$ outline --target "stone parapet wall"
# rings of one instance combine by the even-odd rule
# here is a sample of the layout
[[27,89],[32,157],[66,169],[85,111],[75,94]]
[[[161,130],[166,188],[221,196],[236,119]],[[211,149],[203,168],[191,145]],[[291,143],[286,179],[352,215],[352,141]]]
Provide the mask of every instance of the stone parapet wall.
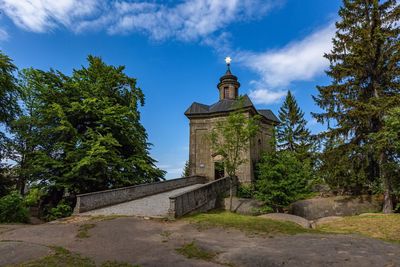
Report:
[[74,211],[75,214],[93,210],[99,208],[121,203],[164,192],[188,186],[196,184],[202,184],[207,181],[205,177],[199,176],[191,176],[189,177],[181,178],[152,183],[107,190],[78,195],[76,205]]
[[[219,200],[222,200],[225,196],[229,194],[230,184],[230,177],[226,177],[207,183],[200,187],[184,193],[170,197],[170,208],[168,214],[169,218],[172,219],[177,218],[190,213],[197,212],[202,212],[210,210],[216,208]],[[237,180],[236,178],[233,182],[234,186],[234,193],[236,192]]]

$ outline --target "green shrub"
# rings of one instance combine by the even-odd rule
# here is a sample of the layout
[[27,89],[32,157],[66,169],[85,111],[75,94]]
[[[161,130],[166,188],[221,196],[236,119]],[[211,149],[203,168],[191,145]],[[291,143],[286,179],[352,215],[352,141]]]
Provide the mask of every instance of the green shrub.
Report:
[[394,210],[396,213],[400,213],[400,203],[397,203],[397,204]]
[[242,184],[238,186],[237,196],[240,198],[252,198],[254,193],[254,186],[251,184]]
[[57,219],[67,217],[71,215],[72,213],[72,208],[62,200],[57,206],[49,209],[45,218],[48,221],[56,220]]
[[257,199],[265,202],[267,206],[271,208],[275,211],[281,211],[290,204],[311,194],[310,185],[313,177],[310,163],[306,160],[302,162],[292,152],[286,151],[278,151],[280,152],[271,153],[264,155],[258,166],[258,176],[255,187],[255,195]]
[[1,198],[0,199],[0,223],[24,223],[29,222],[29,214],[22,197],[19,193],[13,192]]
[[31,207],[36,206],[39,204],[40,199],[43,195],[42,191],[38,188],[31,188],[29,192],[25,197],[25,203],[26,205]]

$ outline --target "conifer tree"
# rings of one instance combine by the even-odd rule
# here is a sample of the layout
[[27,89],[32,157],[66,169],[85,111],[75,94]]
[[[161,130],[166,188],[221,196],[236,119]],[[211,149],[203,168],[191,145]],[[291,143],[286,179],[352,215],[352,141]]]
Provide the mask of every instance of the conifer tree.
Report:
[[344,140],[341,144],[329,149],[331,154],[336,149],[339,154],[351,156],[352,165],[362,174],[366,175],[368,181],[378,181],[382,183],[385,194],[384,212],[391,212],[393,208],[392,199],[392,182],[390,176],[385,167],[392,158],[390,151],[378,145],[371,136],[381,131],[383,127],[383,119],[389,109],[400,104],[399,64],[400,52],[399,34],[400,30],[398,24],[400,17],[400,7],[395,0],[343,0],[343,7],[339,10],[340,21],[336,23],[337,32],[334,38],[332,51],[324,56],[331,62],[327,74],[333,79],[330,85],[317,87],[320,94],[314,98],[316,102],[324,111],[314,115],[319,122],[328,123],[328,129],[322,136],[330,140]]
[[289,90],[282,106],[279,111],[279,118],[281,122],[277,129],[278,148],[289,151],[296,152],[303,155],[309,151],[310,147],[310,133],[306,126],[306,121],[304,118],[304,114],[299,107],[296,100]]
[[190,176],[190,166],[189,161],[188,159],[185,163],[181,177],[182,175],[182,177],[186,177]]

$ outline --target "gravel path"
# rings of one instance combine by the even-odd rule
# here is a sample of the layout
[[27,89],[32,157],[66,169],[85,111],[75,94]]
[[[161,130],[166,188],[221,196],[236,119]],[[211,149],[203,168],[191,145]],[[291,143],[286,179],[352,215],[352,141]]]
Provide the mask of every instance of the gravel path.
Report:
[[123,203],[82,213],[79,215],[121,215],[134,216],[157,217],[166,217],[168,212],[169,206],[170,204],[169,197],[175,195],[197,188],[204,184],[197,184],[191,186],[185,187],[162,193]]

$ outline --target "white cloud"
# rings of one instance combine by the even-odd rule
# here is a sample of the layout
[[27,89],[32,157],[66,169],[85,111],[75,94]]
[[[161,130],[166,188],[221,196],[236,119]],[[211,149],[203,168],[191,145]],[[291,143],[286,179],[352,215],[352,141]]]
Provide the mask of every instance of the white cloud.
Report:
[[70,28],[74,27],[75,22],[86,18],[94,13],[100,6],[101,2],[94,0],[16,0],[0,0],[0,7],[9,18],[18,26],[26,30],[36,32],[45,32],[54,28],[60,25]]
[[182,175],[185,163],[186,162],[180,162],[182,163],[166,164],[157,164],[157,167],[167,172],[166,177],[168,179],[174,178],[178,178]]
[[282,48],[263,52],[238,52],[235,59],[241,64],[256,72],[260,77],[259,81],[255,82],[256,88],[250,91],[250,95],[256,103],[263,104],[269,104],[278,101],[286,94],[287,88],[293,81],[307,81],[323,73],[329,62],[323,57],[324,53],[329,52],[332,47],[332,39],[335,29],[334,25],[332,24],[315,32],[301,40],[289,44]]
[[24,29],[35,32],[45,32],[61,25],[75,32],[90,30],[105,30],[111,34],[138,32],[144,33],[156,40],[163,40],[169,38],[174,38],[185,41],[196,40],[210,35],[235,22],[255,19],[266,14],[272,7],[284,0],[275,1],[271,0],[186,0],[174,5],[157,3],[149,0],[136,2],[115,0],[111,1],[81,0],[0,0],[0,7],[5,13],[18,26]]
[[276,102],[283,98],[286,94],[288,92],[281,90],[276,90],[276,91],[268,89],[260,88],[256,89],[250,90],[249,95],[255,104],[271,104]]
[[9,36],[6,30],[5,30],[1,28],[0,29],[0,41],[4,41],[8,40]]

